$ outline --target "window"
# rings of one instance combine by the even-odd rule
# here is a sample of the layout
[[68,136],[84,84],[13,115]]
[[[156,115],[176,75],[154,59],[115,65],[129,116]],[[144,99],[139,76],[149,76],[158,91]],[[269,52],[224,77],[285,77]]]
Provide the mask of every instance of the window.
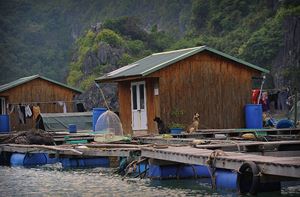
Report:
[[133,85],[132,88],[133,103],[133,109],[136,110],[137,108],[137,86],[135,85]]

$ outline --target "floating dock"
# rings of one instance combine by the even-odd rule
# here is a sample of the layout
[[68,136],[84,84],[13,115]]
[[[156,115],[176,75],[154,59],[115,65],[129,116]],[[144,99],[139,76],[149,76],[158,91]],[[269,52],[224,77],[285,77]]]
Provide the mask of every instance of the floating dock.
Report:
[[[137,144],[117,144],[116,142],[107,144],[96,142],[92,143],[74,144],[66,144],[53,146],[39,145],[0,144],[0,162],[2,158],[7,159],[12,155],[19,160],[28,157],[33,154],[46,154],[47,159],[55,158],[66,167],[82,167],[90,165],[103,165],[103,167],[109,167],[110,158],[118,158],[116,162],[119,166],[124,159],[132,162],[132,158],[139,159],[134,163],[139,165],[143,164],[143,174],[149,170],[148,175],[159,176],[164,174],[174,178],[179,174],[185,177],[187,171],[189,175],[196,174],[196,177],[202,174],[195,171],[204,169],[206,175],[210,176],[212,180],[229,177],[235,177],[231,180],[231,189],[236,187],[242,190],[240,184],[244,179],[248,181],[251,188],[246,189],[245,191],[253,194],[261,190],[252,188],[259,184],[262,188],[264,183],[276,182],[276,190],[281,181],[300,181],[300,150],[299,129],[261,130],[228,130],[206,130],[202,133],[182,134],[164,137],[158,136],[135,137],[133,141]],[[66,142],[69,140],[85,140],[92,141],[96,135],[85,133],[70,134],[66,133],[60,133],[55,135],[55,142]],[[248,133],[263,132],[266,131],[267,135],[262,135],[263,141],[258,141],[259,138],[250,140],[241,139],[241,134]],[[218,135],[227,139],[217,139]],[[270,135],[274,137],[268,142]],[[214,137],[207,138],[206,134]],[[249,180],[256,180],[250,183]],[[139,163],[141,159],[144,163]],[[161,174],[157,174],[158,170]]]

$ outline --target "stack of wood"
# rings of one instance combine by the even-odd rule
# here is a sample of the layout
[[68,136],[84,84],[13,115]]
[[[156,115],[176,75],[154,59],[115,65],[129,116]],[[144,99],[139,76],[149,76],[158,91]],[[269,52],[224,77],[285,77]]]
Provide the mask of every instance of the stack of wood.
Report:
[[31,144],[50,145],[54,145],[54,139],[52,135],[52,134],[42,130],[29,130],[31,131],[26,131],[14,132],[0,139],[0,144]]

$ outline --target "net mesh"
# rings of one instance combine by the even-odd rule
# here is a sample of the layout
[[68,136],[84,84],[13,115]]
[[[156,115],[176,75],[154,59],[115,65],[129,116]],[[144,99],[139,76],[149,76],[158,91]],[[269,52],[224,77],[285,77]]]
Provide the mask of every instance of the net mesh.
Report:
[[121,122],[117,114],[109,110],[108,110],[102,114],[101,115],[98,119],[95,126],[95,131],[103,133],[111,133],[115,135],[123,135],[123,130]]

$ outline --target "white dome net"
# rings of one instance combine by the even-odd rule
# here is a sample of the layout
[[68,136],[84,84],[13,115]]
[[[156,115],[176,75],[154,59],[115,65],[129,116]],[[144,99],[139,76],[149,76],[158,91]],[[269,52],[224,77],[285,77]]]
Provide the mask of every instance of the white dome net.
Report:
[[95,131],[98,132],[105,133],[103,134],[109,133],[113,133],[114,135],[118,135],[123,136],[123,130],[121,122],[117,114],[109,110],[107,110],[107,111],[102,114],[101,114],[96,123],[95,127]]

